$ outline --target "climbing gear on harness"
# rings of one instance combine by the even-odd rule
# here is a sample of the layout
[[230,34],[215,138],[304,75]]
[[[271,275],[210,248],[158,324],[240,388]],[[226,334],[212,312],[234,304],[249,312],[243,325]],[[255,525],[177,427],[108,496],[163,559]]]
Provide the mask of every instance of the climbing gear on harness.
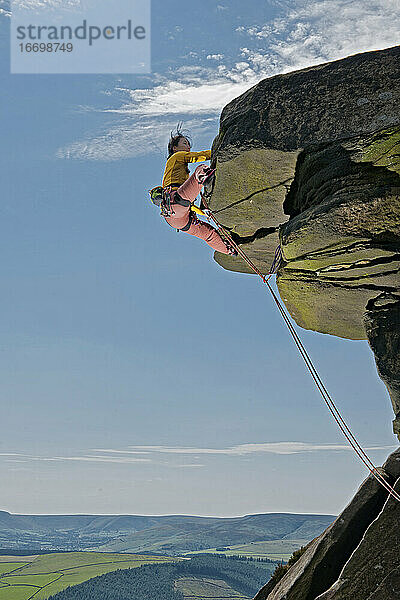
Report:
[[230,245],[225,239],[224,242],[228,250],[229,255],[234,257],[238,256],[238,253],[235,248]]
[[163,190],[162,186],[157,186],[148,191],[150,198],[153,204],[157,205],[155,206],[160,206],[161,203],[163,198]]
[[178,193],[177,189],[170,191],[172,192],[175,191],[175,192],[173,200],[174,203],[179,204],[183,206],[190,206],[190,210],[195,213],[205,216],[205,213],[199,208],[195,205],[191,203],[191,201],[182,198]]
[[228,251],[228,254],[235,257],[238,256],[238,253],[236,249],[230,242],[227,236],[224,235],[222,231],[220,231],[221,238],[222,238],[225,245]]
[[165,217],[169,217],[173,215],[175,213],[171,205],[171,193],[172,191],[170,187],[165,187],[167,188],[163,188],[163,197],[162,201],[160,205],[161,211],[161,215]]
[[382,469],[376,467],[363,449],[345,421],[325,386],[304,345],[294,327],[286,310],[276,295],[269,282],[272,275],[277,269],[277,263],[281,261],[281,256],[275,252],[273,267],[267,275],[263,275],[260,271],[243,250],[232,238],[229,232],[221,224],[209,208],[205,197],[203,193],[202,198],[203,205],[208,219],[213,221],[216,226],[218,231],[228,239],[239,255],[261,279],[263,283],[267,286],[278,309],[295,343],[300,354],[303,359],[310,374],[325,403],[344,436],[350,445],[371,474],[389,494],[396,500],[400,502],[400,495],[390,484],[382,473]]
[[[151,200],[154,205],[161,207],[161,216],[171,216],[174,212],[171,207],[171,194],[173,190],[170,185],[168,188],[164,188],[161,186],[157,186],[148,191]],[[190,208],[191,211],[198,214],[202,216],[206,216],[204,212],[200,208],[193,204],[192,204]],[[179,203],[179,199],[176,199],[175,202]]]
[[175,214],[173,209],[171,205],[171,187],[164,188],[161,186],[157,186],[149,191],[150,199],[155,205],[160,207],[161,211],[161,215],[165,217],[169,217]]

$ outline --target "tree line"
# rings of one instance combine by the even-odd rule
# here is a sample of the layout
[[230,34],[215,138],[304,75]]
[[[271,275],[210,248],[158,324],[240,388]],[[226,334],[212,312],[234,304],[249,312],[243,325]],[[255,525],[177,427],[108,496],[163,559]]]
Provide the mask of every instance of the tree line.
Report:
[[181,577],[192,576],[215,578],[222,579],[235,590],[247,596],[254,596],[269,578],[274,566],[265,564],[261,567],[254,561],[236,560],[232,558],[213,555],[200,555],[191,559],[174,563],[151,565],[116,571],[93,578],[81,584],[70,587],[52,596],[47,600],[161,600],[184,600],[183,594],[174,587],[175,581]]

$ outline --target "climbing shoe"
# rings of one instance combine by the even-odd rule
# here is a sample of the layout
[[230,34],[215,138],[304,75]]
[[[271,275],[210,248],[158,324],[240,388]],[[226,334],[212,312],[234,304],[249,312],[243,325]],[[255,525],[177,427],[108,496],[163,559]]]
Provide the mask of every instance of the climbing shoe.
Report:
[[203,182],[203,185],[204,193],[206,197],[210,197],[212,193],[214,185],[215,179],[215,169],[210,169],[210,174],[209,172],[206,178]]
[[212,187],[213,176],[215,172],[215,169],[211,169],[210,167],[205,167],[203,173],[199,174],[197,178],[199,182],[200,183],[205,187],[210,185],[211,183],[211,189]]

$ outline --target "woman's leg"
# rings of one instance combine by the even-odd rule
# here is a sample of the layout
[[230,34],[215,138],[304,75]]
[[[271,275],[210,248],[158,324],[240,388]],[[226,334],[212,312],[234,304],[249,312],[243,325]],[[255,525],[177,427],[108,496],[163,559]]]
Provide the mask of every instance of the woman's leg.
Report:
[[200,192],[203,184],[198,181],[198,176],[204,175],[204,171],[209,168],[205,165],[199,165],[195,170],[191,176],[178,188],[176,192],[183,200],[187,200],[193,203]]
[[[190,204],[192,204],[200,192],[203,185],[198,181],[197,176],[204,175],[204,169],[208,168],[204,165],[199,165],[191,176],[172,194],[172,207],[175,213],[170,217],[165,217],[168,224],[175,228],[190,234],[203,240],[211,247],[215,250],[225,254],[230,254],[234,253],[233,249],[227,246],[216,229],[206,222],[202,221],[197,218],[196,214],[190,211]],[[175,194],[181,199],[177,201]],[[182,199],[184,204],[179,203]]]
[[208,223],[198,219],[195,213],[191,213],[191,218],[189,228],[183,230],[188,233],[205,241],[209,246],[215,250],[225,254],[233,254],[233,249],[227,247],[217,230]]
[[202,184],[198,181],[197,176],[204,174],[205,165],[199,165],[192,174],[177,190],[172,192],[171,197],[171,204],[173,211],[173,215],[166,217],[166,221],[173,227],[177,229],[181,229],[188,225],[190,213],[190,206],[195,200],[202,188]]

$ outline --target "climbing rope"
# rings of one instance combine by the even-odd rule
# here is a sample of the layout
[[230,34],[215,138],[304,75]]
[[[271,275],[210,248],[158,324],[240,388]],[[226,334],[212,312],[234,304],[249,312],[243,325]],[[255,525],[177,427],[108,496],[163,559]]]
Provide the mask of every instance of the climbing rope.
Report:
[[303,359],[310,374],[325,403],[337,424],[350,445],[363,463],[373,476],[386,490],[394,499],[400,502],[400,496],[388,482],[385,478],[380,469],[375,466],[361,446],[346,423],[325,386],[318,372],[292,323],[286,310],[269,284],[269,280],[278,269],[282,258],[281,248],[278,246],[273,262],[268,275],[263,275],[262,273],[251,260],[244,251],[233,239],[229,232],[218,220],[208,206],[205,196],[202,193],[202,199],[205,209],[204,211],[209,221],[213,221],[219,232],[234,247],[238,254],[261,279],[263,283],[267,286],[278,309]]

